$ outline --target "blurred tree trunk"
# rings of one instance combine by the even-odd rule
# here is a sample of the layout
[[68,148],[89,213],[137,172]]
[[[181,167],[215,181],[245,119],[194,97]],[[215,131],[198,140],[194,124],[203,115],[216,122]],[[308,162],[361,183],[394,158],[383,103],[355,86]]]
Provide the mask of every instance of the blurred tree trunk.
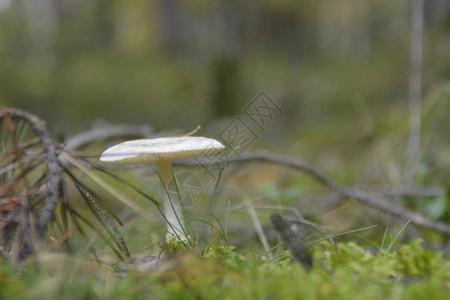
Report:
[[239,3],[235,0],[220,0],[217,13],[216,41],[216,49],[211,60],[212,97],[213,109],[216,117],[220,117],[236,115],[240,112],[239,101],[241,89],[241,68],[239,28]]
[[59,26],[55,2],[51,0],[23,0],[23,4],[24,14],[28,23],[28,29],[32,46],[31,50],[32,57],[38,62],[47,66],[54,64],[55,59],[55,55],[53,47],[59,31]]
[[408,185],[412,184],[420,158],[421,126],[421,96],[422,82],[421,78],[423,57],[423,34],[424,0],[412,0],[411,17],[410,60],[409,94],[409,111],[410,125],[409,132],[408,155],[408,163],[405,176],[404,184]]
[[212,98],[215,115],[218,117],[232,116],[239,113],[239,100],[238,102],[240,86],[240,62],[236,57],[223,55],[218,55],[212,59],[211,67],[213,84]]
[[[211,87],[210,96],[211,106],[213,113],[212,117],[217,117],[230,116],[238,114],[240,109],[239,104],[240,80],[241,82],[240,69],[241,60],[239,54],[241,45],[239,35],[239,15],[240,3],[235,0],[220,0],[217,5],[212,10],[211,27],[206,29],[211,40],[210,47],[206,47],[206,49],[200,53],[191,49],[197,49],[190,44],[197,43],[201,43],[201,40],[207,38],[195,32],[195,22],[188,18],[189,14],[188,8],[183,2],[176,0],[160,0],[158,3],[160,11],[162,32],[163,46],[166,51],[179,54],[185,57],[192,53],[196,56],[197,61],[207,57],[209,70],[210,74],[209,78]],[[190,20],[189,22],[184,19]]]
[[323,1],[320,8],[319,35],[321,46],[325,53],[331,49],[335,49],[341,54],[348,57],[364,57],[368,55],[371,47],[370,24],[371,3],[370,0],[348,0],[338,1],[329,0]]
[[177,52],[185,48],[185,44],[193,41],[189,39],[189,35],[187,26],[186,22],[183,22],[180,4],[178,0],[160,0],[159,5],[162,25],[163,37],[163,47],[172,52]]
[[181,19],[180,10],[180,3],[176,0],[159,0],[159,6],[161,14],[161,18],[163,34],[163,45],[167,50],[171,52],[175,52],[182,48],[185,38],[185,28]]
[[95,5],[95,20],[96,24],[95,28],[96,32],[95,38],[97,39],[98,45],[99,48],[104,50],[109,49],[113,46],[115,29],[114,26],[114,17],[111,11],[114,6],[115,1],[107,0],[99,0]]

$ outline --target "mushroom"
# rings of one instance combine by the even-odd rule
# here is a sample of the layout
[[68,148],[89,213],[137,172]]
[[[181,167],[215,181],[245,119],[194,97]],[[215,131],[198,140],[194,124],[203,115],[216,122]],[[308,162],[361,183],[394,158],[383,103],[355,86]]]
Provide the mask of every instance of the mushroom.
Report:
[[163,200],[164,212],[168,228],[168,233],[165,239],[169,240],[173,237],[177,237],[184,241],[188,240],[184,227],[182,209],[178,206],[174,204],[167,190],[170,181],[173,177],[172,168],[172,160],[183,159],[217,154],[224,150],[225,146],[218,141],[214,139],[203,137],[182,136],[180,137],[171,137],[148,139],[143,139],[127,141],[112,147],[103,152],[100,158],[101,161],[116,164],[138,164],[152,162],[156,162],[157,170],[161,180],[161,189]]

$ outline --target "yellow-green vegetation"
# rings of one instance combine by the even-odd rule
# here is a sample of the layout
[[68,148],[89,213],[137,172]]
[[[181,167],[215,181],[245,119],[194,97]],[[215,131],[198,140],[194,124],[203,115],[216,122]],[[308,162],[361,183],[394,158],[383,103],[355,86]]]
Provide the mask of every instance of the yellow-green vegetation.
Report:
[[385,250],[373,252],[367,250],[352,242],[334,244],[327,242],[323,242],[311,248],[314,261],[314,268],[308,273],[301,265],[292,263],[288,252],[281,252],[277,258],[270,260],[252,250],[239,253],[231,246],[213,245],[206,248],[202,254],[181,251],[175,255],[177,262],[162,272],[144,273],[133,272],[119,273],[109,267],[100,266],[95,262],[80,258],[69,257],[61,254],[46,254],[39,257],[39,263],[31,263],[18,273],[7,263],[0,264],[0,298],[7,299],[259,299],[444,299],[450,291],[450,260],[443,258],[441,253],[421,247],[421,240],[417,240],[391,252]]

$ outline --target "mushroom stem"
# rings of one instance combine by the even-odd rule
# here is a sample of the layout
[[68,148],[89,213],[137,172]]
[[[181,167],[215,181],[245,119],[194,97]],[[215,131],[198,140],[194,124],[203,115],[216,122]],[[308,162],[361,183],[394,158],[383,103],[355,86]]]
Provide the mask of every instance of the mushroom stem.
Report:
[[168,188],[170,181],[173,177],[172,169],[172,165],[170,159],[165,161],[158,161],[156,162],[159,175],[161,179],[161,191],[163,200],[164,212],[166,218],[168,229],[168,234],[166,238],[169,239],[171,234],[174,237],[178,237],[184,241],[188,239],[184,231],[183,217],[183,213],[181,207],[172,200],[168,191]]

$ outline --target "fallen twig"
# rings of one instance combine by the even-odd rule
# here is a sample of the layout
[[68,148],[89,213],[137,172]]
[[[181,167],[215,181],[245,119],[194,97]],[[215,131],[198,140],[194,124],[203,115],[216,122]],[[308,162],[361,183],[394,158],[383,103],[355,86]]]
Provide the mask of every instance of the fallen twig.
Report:
[[263,246],[265,251],[270,259],[274,259],[271,251],[270,250],[269,244],[267,238],[265,234],[262,226],[258,218],[255,210],[253,206],[250,201],[246,200],[248,201],[245,202],[250,216],[253,224],[254,224],[255,230]]
[[150,136],[154,132],[152,127],[148,125],[109,125],[102,127],[98,128],[94,128],[88,131],[78,134],[74,136],[68,141],[64,147],[63,147],[65,151],[77,151],[95,142],[109,140],[109,139],[126,138],[141,138]]
[[[257,152],[255,153],[247,153],[237,157],[230,158],[228,162],[241,164],[246,163],[257,162],[272,163],[277,164],[300,171],[312,177],[326,187],[345,197],[354,199],[360,202],[399,218],[404,221],[409,220],[414,224],[422,228],[436,231],[450,238],[450,226],[442,222],[437,221],[433,221],[421,214],[412,211],[406,208],[387,202],[384,198],[383,194],[375,192],[371,193],[355,188],[346,188],[334,182],[321,172],[315,168],[296,159],[267,152]],[[189,160],[179,161],[178,164],[189,165],[197,164],[199,163]]]
[[446,195],[446,189],[438,186],[423,187],[409,186],[408,188],[404,188],[392,190],[388,189],[375,190],[374,192],[378,193],[386,197],[438,197]]
[[[62,171],[58,161],[58,157],[55,145],[51,141],[50,136],[47,129],[46,122],[31,114],[19,109],[10,108],[0,110],[0,121],[11,119],[17,119],[22,120],[29,124],[37,137],[38,137],[43,148],[45,149],[47,165],[47,174],[48,178],[47,182],[48,192],[48,196],[40,212],[39,221],[36,228],[37,238],[40,238],[44,233],[50,220],[53,217],[55,208],[58,203],[60,194],[61,174]],[[21,247],[20,252],[20,257],[23,258],[30,253],[33,249],[30,248],[31,245],[27,243],[25,247]]]
[[230,161],[239,163],[260,161],[259,162],[275,163],[307,173],[325,186],[338,193],[349,198],[351,198],[404,220],[411,220],[412,223],[420,227],[436,231],[450,238],[450,226],[442,222],[437,221],[433,221],[421,214],[413,212],[406,208],[385,201],[381,195],[371,194],[361,190],[350,188],[346,188],[339,185],[331,180],[319,171],[311,166],[291,158],[273,154],[266,152],[258,152],[260,153],[247,154],[231,159]]
[[291,207],[287,207],[282,205],[259,205],[256,207],[261,208],[276,210],[283,210],[290,211],[294,213],[296,217],[296,219],[290,220],[289,221],[306,225],[318,231],[322,231],[326,229],[332,229],[332,227],[323,226],[310,221],[306,219],[305,218],[297,209]]
[[307,270],[311,269],[313,265],[313,261],[303,240],[300,235],[295,232],[292,228],[292,223],[288,220],[284,218],[278,213],[271,214],[271,221],[274,228],[279,234],[282,240],[290,252],[294,261],[304,266]]

